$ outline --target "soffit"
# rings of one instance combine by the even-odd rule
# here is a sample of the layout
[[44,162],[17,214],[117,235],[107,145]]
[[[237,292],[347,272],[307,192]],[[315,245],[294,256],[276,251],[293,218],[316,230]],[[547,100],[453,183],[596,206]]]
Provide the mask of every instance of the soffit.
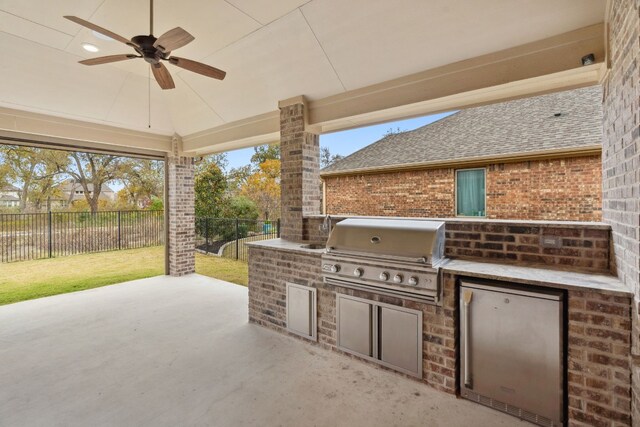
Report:
[[[155,0],[155,35],[179,25],[194,35],[196,40],[175,53],[180,56],[202,61],[226,70],[229,76],[223,81],[211,80],[169,65],[177,89],[162,92],[154,82],[149,86],[147,65],[139,59],[118,64],[88,67],[77,64],[78,60],[95,56],[129,52],[125,45],[96,38],[90,31],[64,19],[62,15],[77,15],[126,37],[149,32],[148,5],[147,1],[103,0],[36,0],[30,1],[0,0],[0,50],[3,60],[0,70],[0,106],[166,135],[175,133],[187,135],[276,110],[279,100],[302,94],[311,100],[318,99],[472,57],[541,39],[603,21],[605,4],[602,0],[489,0],[471,2],[464,0],[311,0],[284,0],[268,2],[261,0]],[[100,47],[99,54],[90,54],[81,49],[80,42],[90,42]],[[151,128],[147,127],[151,92]]]

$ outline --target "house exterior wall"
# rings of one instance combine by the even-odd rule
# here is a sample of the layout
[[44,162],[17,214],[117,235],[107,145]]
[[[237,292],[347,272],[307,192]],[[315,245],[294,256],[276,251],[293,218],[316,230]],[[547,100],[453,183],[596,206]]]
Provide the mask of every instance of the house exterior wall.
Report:
[[[581,157],[492,164],[486,166],[486,211],[488,219],[601,221],[601,201],[602,169],[600,156]],[[455,217],[455,168],[446,168],[367,174],[323,177],[326,187],[326,210],[328,214],[423,217]]]
[[609,17],[610,71],[604,84],[603,167],[603,219],[612,226],[613,246],[618,277],[628,285],[635,293],[633,308],[632,350],[630,360],[632,364],[633,382],[633,397],[632,402],[634,425],[640,425],[640,323],[638,309],[640,301],[640,0],[613,0]]

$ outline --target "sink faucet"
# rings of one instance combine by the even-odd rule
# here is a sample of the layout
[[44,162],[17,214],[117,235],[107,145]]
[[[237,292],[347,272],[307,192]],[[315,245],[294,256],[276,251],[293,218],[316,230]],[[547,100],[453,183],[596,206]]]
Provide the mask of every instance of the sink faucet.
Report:
[[331,230],[331,219],[330,215],[326,215],[320,228],[322,232],[329,233]]

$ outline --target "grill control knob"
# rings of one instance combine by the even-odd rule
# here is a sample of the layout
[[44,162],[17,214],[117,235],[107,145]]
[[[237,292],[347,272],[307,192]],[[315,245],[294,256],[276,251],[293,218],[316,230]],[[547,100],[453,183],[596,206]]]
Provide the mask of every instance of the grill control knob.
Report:
[[397,274],[393,277],[393,281],[396,283],[402,283],[403,280],[403,276],[401,274]]
[[389,276],[390,277],[388,272],[381,272],[379,276],[379,279],[383,281],[385,281],[389,280]]
[[408,280],[408,284],[412,286],[416,286],[418,283],[418,278],[414,276],[411,276]]
[[356,268],[353,273],[355,277],[361,277],[364,273],[363,269],[361,268]]
[[338,265],[331,265],[330,270],[332,273],[336,273],[340,271],[340,266]]

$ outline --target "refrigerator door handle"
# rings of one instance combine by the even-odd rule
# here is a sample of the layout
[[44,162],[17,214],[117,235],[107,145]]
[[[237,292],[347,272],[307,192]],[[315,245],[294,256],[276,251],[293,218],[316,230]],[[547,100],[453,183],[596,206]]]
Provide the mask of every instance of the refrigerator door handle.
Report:
[[464,323],[464,352],[463,356],[464,372],[464,384],[467,389],[472,389],[472,384],[470,368],[470,361],[469,357],[470,349],[470,322],[469,309],[473,293],[471,289],[463,289]]

